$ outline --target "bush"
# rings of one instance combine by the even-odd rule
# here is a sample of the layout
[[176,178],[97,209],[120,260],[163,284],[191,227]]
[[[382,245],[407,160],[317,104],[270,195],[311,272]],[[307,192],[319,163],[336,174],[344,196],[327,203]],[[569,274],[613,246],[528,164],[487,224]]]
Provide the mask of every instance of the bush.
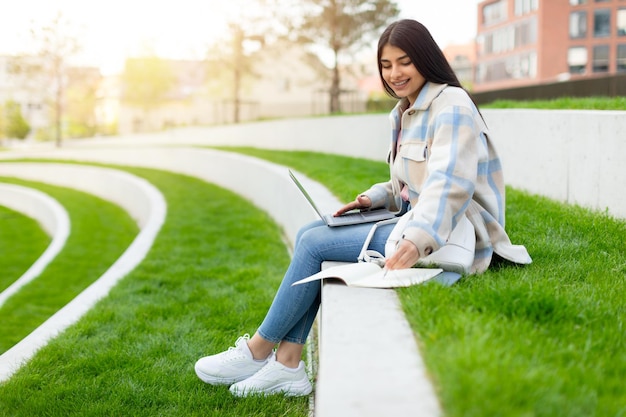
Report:
[[5,135],[10,138],[25,139],[31,131],[31,127],[22,114],[20,104],[14,101],[7,101],[5,105],[4,112],[5,120],[3,124],[5,127]]

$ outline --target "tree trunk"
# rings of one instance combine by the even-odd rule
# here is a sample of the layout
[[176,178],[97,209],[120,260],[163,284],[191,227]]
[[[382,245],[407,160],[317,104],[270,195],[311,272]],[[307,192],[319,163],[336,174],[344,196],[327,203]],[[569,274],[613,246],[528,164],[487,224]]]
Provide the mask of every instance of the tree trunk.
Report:
[[63,96],[62,75],[59,67],[57,70],[57,85],[55,101],[55,135],[56,147],[61,147],[62,143],[62,100]]
[[341,95],[340,86],[340,77],[338,65],[338,52],[334,50],[335,57],[335,61],[330,92],[330,113],[333,114],[341,112],[340,105],[340,93]]

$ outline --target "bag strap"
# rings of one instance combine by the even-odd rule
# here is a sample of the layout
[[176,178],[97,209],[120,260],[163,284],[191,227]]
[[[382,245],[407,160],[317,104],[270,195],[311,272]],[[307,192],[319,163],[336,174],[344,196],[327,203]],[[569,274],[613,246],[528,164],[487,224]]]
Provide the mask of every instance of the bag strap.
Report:
[[358,262],[370,262],[375,263],[382,267],[384,266],[385,262],[385,257],[377,251],[373,250],[368,250],[369,245],[374,235],[377,228],[384,225],[397,223],[401,217],[393,217],[393,218],[377,222],[373,225],[368,234],[363,245],[360,253],[357,259]]

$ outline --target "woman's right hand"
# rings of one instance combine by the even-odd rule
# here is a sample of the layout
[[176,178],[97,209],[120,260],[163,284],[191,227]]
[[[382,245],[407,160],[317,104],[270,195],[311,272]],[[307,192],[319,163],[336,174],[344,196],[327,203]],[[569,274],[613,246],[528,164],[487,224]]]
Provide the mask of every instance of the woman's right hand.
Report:
[[333,216],[336,217],[340,216],[352,210],[359,209],[365,209],[371,207],[371,202],[370,198],[364,195],[360,195],[352,202],[347,204],[342,207],[336,212],[335,212]]

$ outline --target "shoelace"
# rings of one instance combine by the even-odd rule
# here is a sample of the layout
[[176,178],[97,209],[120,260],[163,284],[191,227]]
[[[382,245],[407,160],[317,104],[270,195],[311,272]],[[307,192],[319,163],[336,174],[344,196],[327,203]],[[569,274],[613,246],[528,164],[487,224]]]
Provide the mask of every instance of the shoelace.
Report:
[[243,353],[239,347],[240,343],[247,343],[247,342],[250,338],[249,334],[246,333],[238,338],[235,343],[235,346],[230,346],[227,351],[228,355],[225,355],[224,359],[222,360],[227,361],[229,361],[235,359],[238,355],[243,354]]
[[238,338],[235,343],[235,346],[232,346],[228,348],[229,351],[234,349],[238,349],[239,344],[243,341],[246,341],[246,344],[250,337],[247,333],[242,336],[238,337]]

